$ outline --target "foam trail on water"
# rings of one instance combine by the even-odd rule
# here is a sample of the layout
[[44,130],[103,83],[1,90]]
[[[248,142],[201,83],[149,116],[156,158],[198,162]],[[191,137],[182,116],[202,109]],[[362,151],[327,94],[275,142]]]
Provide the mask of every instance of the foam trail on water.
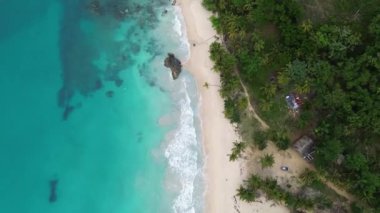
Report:
[[[182,36],[183,35],[181,27],[182,27],[181,24],[180,20],[179,19],[178,15],[175,15],[175,17],[173,21],[174,22],[173,24],[173,28],[176,33],[180,36]],[[179,9],[175,10],[176,11]]]
[[181,40],[180,49],[181,50],[185,52],[185,55],[184,62],[188,61],[190,57],[190,43],[189,45],[187,34],[186,27],[183,15],[182,14],[181,8],[177,6],[175,6],[174,9],[174,14],[175,16],[173,22],[173,30],[177,33]]
[[173,208],[174,212],[183,213],[193,213],[195,212],[193,196],[194,192],[194,181],[198,173],[198,167],[197,163],[198,159],[197,145],[196,130],[194,124],[194,112],[191,106],[191,100],[188,93],[188,80],[185,78],[180,78],[182,85],[180,92],[181,98],[178,103],[180,108],[180,118],[179,125],[175,131],[173,137],[165,151],[165,155],[168,160],[171,169],[178,178],[181,185],[181,191],[174,201]]

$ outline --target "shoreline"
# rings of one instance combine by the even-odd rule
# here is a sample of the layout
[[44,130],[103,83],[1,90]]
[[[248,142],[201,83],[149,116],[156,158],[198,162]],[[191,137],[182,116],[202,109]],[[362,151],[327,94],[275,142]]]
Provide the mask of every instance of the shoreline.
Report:
[[[219,87],[220,83],[219,74],[212,71],[213,63],[209,57],[209,46],[214,41],[213,36],[217,35],[209,20],[211,13],[202,6],[201,0],[179,0],[175,3],[181,10],[182,15],[184,19],[187,38],[190,45],[189,49],[190,51],[188,60],[184,64],[184,68],[192,74],[196,81],[199,96],[199,116],[201,127],[201,138],[203,149],[205,166],[202,170],[205,180],[204,205],[204,212],[225,212],[229,213],[234,212],[238,212],[242,213],[255,211],[256,212],[288,212],[284,207],[276,205],[271,201],[266,201],[264,198],[258,199],[258,202],[250,203],[242,202],[235,196],[238,188],[249,175],[248,169],[246,168],[247,162],[242,159],[230,163],[228,155],[230,154],[234,141],[239,140],[239,135],[235,132],[235,128],[224,115],[224,103],[219,93]],[[206,82],[211,86],[207,88],[203,86]]]
[[187,38],[190,45],[190,52],[189,57],[184,66],[195,78],[199,95],[199,116],[201,127],[201,139],[203,148],[204,160],[204,167],[202,170],[205,180],[204,207],[204,212],[236,212],[235,205],[233,197],[240,182],[240,168],[238,162],[232,163],[229,162],[228,155],[232,147],[232,142],[238,139],[233,127],[225,117],[223,113],[224,107],[223,101],[219,94],[219,87],[215,86],[210,86],[206,88],[202,85],[206,82],[211,85],[220,85],[219,75],[211,70],[213,65],[209,57],[208,49],[213,40],[212,38],[216,33],[207,18],[209,14],[202,6],[200,0],[192,1],[179,0],[176,5],[180,7],[185,22]]

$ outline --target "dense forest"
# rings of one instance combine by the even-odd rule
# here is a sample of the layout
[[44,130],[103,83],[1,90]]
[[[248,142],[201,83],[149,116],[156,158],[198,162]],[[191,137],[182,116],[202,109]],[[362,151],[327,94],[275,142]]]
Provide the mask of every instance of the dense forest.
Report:
[[[267,140],[271,140],[281,149],[288,149],[295,137],[306,134],[312,137],[316,143],[314,159],[313,163],[321,175],[346,188],[358,198],[358,202],[351,210],[357,212],[380,212],[380,54],[380,0],[203,0],[204,6],[214,14],[210,19],[217,32],[222,35],[222,42],[214,42],[210,48],[210,55],[215,64],[213,69],[221,74],[221,94],[225,102],[225,115],[234,123],[240,124],[244,123],[247,102],[242,91],[241,81],[248,91],[252,103],[260,115],[271,126],[270,130],[263,132],[254,129],[255,134],[249,136],[259,149],[265,149]],[[285,98],[289,93],[301,98],[300,109],[290,113]]]

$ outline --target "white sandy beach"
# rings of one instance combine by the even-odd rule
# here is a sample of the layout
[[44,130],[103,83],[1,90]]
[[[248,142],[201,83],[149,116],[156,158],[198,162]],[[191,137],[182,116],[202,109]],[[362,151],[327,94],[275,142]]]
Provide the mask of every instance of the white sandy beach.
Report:
[[[205,174],[206,182],[205,204],[206,204],[204,212],[210,213],[255,212],[264,212],[268,213],[273,212],[280,213],[289,211],[281,206],[275,205],[270,201],[263,200],[249,204],[240,201],[237,197],[235,198],[237,188],[247,176],[246,162],[242,160],[230,163],[228,155],[230,152],[234,141],[238,139],[238,135],[235,133],[234,128],[224,116],[223,111],[224,106],[223,101],[218,92],[220,82],[218,74],[211,69],[213,65],[209,57],[209,46],[214,40],[213,36],[217,34],[212,27],[209,18],[211,14],[202,7],[201,0],[178,0],[177,4],[181,9],[186,22],[187,34],[189,40],[191,56],[184,66],[188,70],[193,74],[197,82],[198,90],[201,96],[200,107],[202,127],[202,137],[206,158]],[[207,89],[203,86],[206,81],[210,85]]]

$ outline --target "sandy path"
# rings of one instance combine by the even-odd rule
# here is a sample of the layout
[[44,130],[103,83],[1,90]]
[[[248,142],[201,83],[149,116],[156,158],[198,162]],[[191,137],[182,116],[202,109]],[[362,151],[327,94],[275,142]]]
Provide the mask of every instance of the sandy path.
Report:
[[269,127],[266,123],[266,122],[261,119],[257,114],[253,106],[252,106],[250,97],[248,91],[245,86],[240,77],[239,78],[240,84],[241,84],[245,95],[248,103],[248,109],[251,114],[260,124],[261,128],[265,130],[269,128]]

